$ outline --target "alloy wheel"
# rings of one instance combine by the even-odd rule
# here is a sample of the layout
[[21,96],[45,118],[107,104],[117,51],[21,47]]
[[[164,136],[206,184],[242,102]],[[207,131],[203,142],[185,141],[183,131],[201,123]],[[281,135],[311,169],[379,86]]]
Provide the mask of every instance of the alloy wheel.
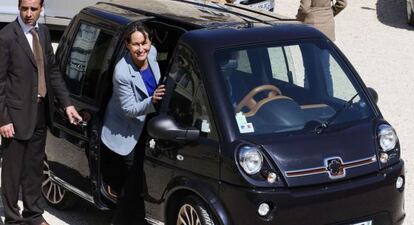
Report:
[[47,162],[48,161],[44,161],[43,178],[42,186],[41,190],[43,195],[49,203],[54,204],[59,204],[64,199],[65,193],[67,191],[58,185],[51,179],[50,174],[49,166]]
[[180,225],[201,225],[200,217],[199,216],[196,210],[192,206],[188,204],[184,204],[180,209],[178,214],[177,223],[175,224]]

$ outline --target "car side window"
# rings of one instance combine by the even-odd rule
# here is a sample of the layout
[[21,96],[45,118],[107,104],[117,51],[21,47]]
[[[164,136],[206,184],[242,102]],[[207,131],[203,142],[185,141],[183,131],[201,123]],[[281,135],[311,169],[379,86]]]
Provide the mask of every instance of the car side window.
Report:
[[238,61],[236,70],[243,72],[247,74],[252,74],[252,71],[249,58],[247,52],[247,50],[240,50],[239,52],[238,50],[239,59]]
[[[344,71],[338,63],[333,57],[332,55],[329,56],[330,64],[330,69],[332,72],[332,80],[334,93],[333,91],[333,97],[344,100],[348,100],[354,96],[357,91],[355,89],[353,85],[349,79],[346,79],[347,77]],[[359,98],[355,99],[358,100]]]
[[304,75],[304,63],[302,59],[303,57],[300,50],[299,46],[293,46],[286,46],[274,47],[268,48],[268,52],[271,65],[272,77],[277,80],[281,80],[295,85],[301,87],[305,87],[304,80],[305,80]]
[[99,28],[88,24],[81,24],[78,30],[69,55],[65,71],[65,80],[69,90],[73,95],[86,97],[93,100],[95,97],[98,83],[98,79],[103,69],[103,64],[107,51],[109,48],[113,37],[110,34],[106,33]]
[[173,90],[169,99],[169,103],[167,113],[175,119],[177,123],[184,127],[198,127],[207,137],[216,139],[217,135],[214,131],[209,108],[208,107],[207,100],[204,87],[200,79],[200,73],[196,62],[190,50],[179,45],[169,72],[167,86]]
[[[347,76],[344,69],[338,63],[334,56],[324,49],[320,48],[316,45],[303,44],[301,45],[293,45],[272,47],[268,48],[268,52],[270,61],[273,79],[286,82],[307,89],[312,89],[321,88],[317,86],[312,87],[310,81],[307,81],[306,72],[306,68],[308,68],[310,74],[314,74],[313,78],[317,74],[322,74],[322,69],[320,55],[324,54],[328,61],[328,70],[332,80],[332,93],[328,96],[344,100],[350,99],[356,92],[355,88]],[[318,80],[318,83],[327,82],[324,80]]]

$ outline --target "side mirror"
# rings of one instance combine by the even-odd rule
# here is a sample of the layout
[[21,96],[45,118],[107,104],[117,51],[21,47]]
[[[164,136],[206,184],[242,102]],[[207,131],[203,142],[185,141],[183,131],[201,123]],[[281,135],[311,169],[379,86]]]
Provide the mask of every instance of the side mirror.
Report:
[[368,93],[369,93],[371,97],[377,105],[378,101],[378,94],[373,88],[369,87],[366,89],[368,89]]
[[164,115],[160,115],[153,118],[148,121],[147,127],[147,131],[150,136],[157,139],[173,141],[191,141],[196,140],[199,136],[201,132],[197,129],[192,127],[188,128],[182,128],[178,126],[173,118],[169,116]]

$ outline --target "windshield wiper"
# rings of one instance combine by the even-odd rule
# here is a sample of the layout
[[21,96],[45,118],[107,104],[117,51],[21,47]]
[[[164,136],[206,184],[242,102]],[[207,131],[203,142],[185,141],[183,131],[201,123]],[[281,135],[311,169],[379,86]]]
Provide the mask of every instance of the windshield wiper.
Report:
[[353,101],[359,94],[359,92],[357,92],[354,96],[350,98],[342,108],[335,112],[335,114],[331,117],[327,119],[327,120],[316,127],[315,128],[315,132],[316,134],[320,134],[326,130],[330,125],[343,111],[347,109],[352,105]]

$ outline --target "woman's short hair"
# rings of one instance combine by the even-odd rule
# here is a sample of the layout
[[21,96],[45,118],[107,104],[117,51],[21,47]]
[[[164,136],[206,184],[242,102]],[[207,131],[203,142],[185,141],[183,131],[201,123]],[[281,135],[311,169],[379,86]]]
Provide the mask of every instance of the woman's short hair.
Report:
[[151,35],[149,31],[144,25],[142,22],[134,22],[134,23],[128,26],[125,33],[123,38],[126,43],[130,43],[131,39],[131,35],[135,32],[139,32],[143,34],[145,39],[145,42],[148,38],[151,42]]

